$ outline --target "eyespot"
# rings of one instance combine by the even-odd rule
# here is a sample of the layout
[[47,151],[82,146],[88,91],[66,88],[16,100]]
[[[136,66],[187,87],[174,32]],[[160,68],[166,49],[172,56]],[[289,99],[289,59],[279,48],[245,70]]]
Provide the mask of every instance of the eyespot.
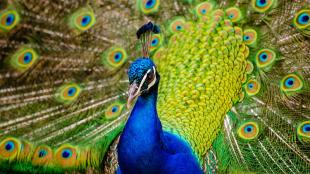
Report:
[[21,149],[21,144],[19,140],[15,138],[11,137],[10,137],[3,139],[0,143],[0,159],[7,159],[11,160],[16,158],[19,153]]
[[239,8],[235,7],[231,7],[231,8],[226,9],[226,14],[231,21],[233,22],[237,22],[241,20],[242,18],[242,14]]
[[298,124],[297,129],[297,135],[299,140],[305,142],[309,142],[310,140],[310,121],[303,121],[305,122],[300,122],[302,123]]
[[305,13],[304,13],[298,16],[298,22],[299,24],[303,24],[304,25],[309,23],[309,15]]
[[84,27],[85,27],[90,24],[90,23],[92,19],[90,15],[86,15],[79,17],[82,19],[78,19],[81,21],[79,21],[81,26]]
[[57,92],[56,93],[56,99],[57,101],[65,104],[69,104],[76,100],[80,94],[81,92],[81,88],[78,84],[74,83],[67,83],[69,84],[65,84],[58,88]]
[[116,102],[115,102],[108,106],[105,112],[105,119],[110,120],[117,118],[122,112],[123,108],[124,108],[124,104],[118,101]]
[[255,11],[262,13],[268,10],[273,6],[274,6],[275,2],[275,0],[252,0],[252,7],[253,7]]
[[1,20],[0,27],[0,32],[7,32],[14,28],[19,22],[20,21],[20,17],[17,11],[16,10],[12,10],[9,9],[5,10],[1,12],[0,13],[0,22]]
[[45,165],[51,162],[52,162],[53,154],[52,149],[49,147],[44,145],[40,145],[42,146],[38,146],[35,150],[32,158],[32,164],[35,165]]
[[38,156],[39,158],[43,158],[47,155],[47,151],[43,149],[39,151]]
[[244,140],[252,140],[258,137],[260,129],[259,128],[258,124],[254,121],[247,121],[238,126],[238,131],[237,131],[239,138],[243,139]]
[[275,61],[276,57],[276,53],[273,51],[269,49],[262,49],[258,51],[256,55],[256,63],[259,68],[263,68],[268,66],[272,64]]
[[157,46],[157,45],[159,42],[158,38],[154,37],[153,37],[151,42],[151,46]]
[[111,47],[101,55],[101,60],[102,64],[106,66],[107,68],[114,69],[121,67],[126,61],[127,59],[127,54],[125,50],[123,48],[119,47]]
[[246,29],[245,31],[244,29],[243,38],[244,43],[250,46],[255,46],[257,39],[257,32],[255,30],[251,29]]
[[295,92],[302,89],[303,85],[303,81],[302,81],[301,77],[297,76],[299,75],[294,74],[290,74],[288,75],[287,75],[282,79],[280,83],[280,87],[283,92]]
[[163,39],[161,35],[159,34],[154,34],[153,36],[152,34],[151,43],[150,51],[153,51],[157,49],[162,45],[163,41]]
[[71,157],[72,155],[72,151],[69,149],[64,149],[61,154],[61,157],[65,159],[67,159]]
[[37,53],[34,49],[30,48],[27,46],[23,46],[15,52],[13,56],[11,56],[10,62],[11,66],[17,70],[22,71],[24,71],[31,67],[38,59],[38,57],[39,57]]
[[169,31],[172,33],[177,33],[181,31],[184,31],[185,29],[185,21],[184,19],[179,17],[180,18],[177,18],[170,22],[169,27]]
[[247,60],[246,68],[246,72],[247,74],[251,74],[253,72],[254,68],[254,67],[251,61]]
[[76,94],[77,88],[78,87],[73,86],[72,87],[68,87],[64,93],[64,96],[68,97],[72,97]]
[[205,2],[198,4],[195,9],[195,11],[196,15],[200,18],[207,15],[208,14],[212,11],[214,5],[212,3],[208,2]]
[[261,87],[259,82],[256,80],[252,79],[248,81],[245,85],[245,90],[248,96],[252,96],[257,94],[260,90],[260,86]]
[[87,30],[90,28],[95,24],[96,20],[95,16],[93,12],[90,8],[82,8],[76,11],[70,16],[68,25],[73,29],[79,32],[82,32]]
[[56,150],[55,155],[58,166],[59,165],[64,168],[69,167],[75,166],[77,163],[78,152],[77,148],[69,144],[65,144],[61,146]]
[[5,146],[5,150],[9,152],[13,151],[15,147],[13,146],[15,146],[13,142],[11,141],[7,141],[9,142],[6,142]]
[[137,0],[137,3],[139,8],[142,13],[147,14],[156,13],[159,9],[160,4],[160,0]]
[[294,18],[293,21],[294,24],[297,28],[302,29],[308,28],[310,25],[310,9],[303,9],[296,13]]

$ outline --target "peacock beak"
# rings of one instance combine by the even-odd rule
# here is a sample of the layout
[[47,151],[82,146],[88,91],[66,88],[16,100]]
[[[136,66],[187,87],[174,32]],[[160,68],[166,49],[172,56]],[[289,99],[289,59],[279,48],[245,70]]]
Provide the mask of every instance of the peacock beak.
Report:
[[140,92],[140,90],[137,83],[135,82],[133,82],[129,87],[128,93],[127,106],[128,110],[130,108],[132,103],[138,96]]

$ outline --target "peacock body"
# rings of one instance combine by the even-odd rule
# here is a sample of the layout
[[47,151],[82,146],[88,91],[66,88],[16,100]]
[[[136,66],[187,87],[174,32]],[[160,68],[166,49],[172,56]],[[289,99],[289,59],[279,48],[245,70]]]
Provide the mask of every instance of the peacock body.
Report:
[[[136,166],[144,162],[121,157],[117,160],[116,147],[124,145],[122,137],[118,145],[118,138],[123,130],[122,136],[126,135],[125,123],[143,131],[138,132],[148,140],[151,130],[159,130],[153,127],[143,127],[148,117],[127,117],[136,113],[149,113],[147,102],[138,100],[133,110],[125,107],[128,83],[127,70],[132,62],[149,48],[148,54],[155,64],[160,77],[157,100],[152,106],[157,108],[156,120],[161,122],[164,136],[171,137],[173,145],[177,144],[200,164],[205,173],[310,173],[310,141],[309,98],[310,2],[303,0],[297,0],[290,2],[282,0],[246,0],[218,1],[186,0],[174,1],[140,0],[43,1],[5,0],[0,3],[0,172],[60,173],[73,172],[115,173],[119,163],[130,163]],[[161,29],[161,33],[153,34],[138,43],[135,34],[138,28],[152,19]],[[157,139],[146,146],[138,140],[132,149],[126,146],[121,147],[130,158],[131,153],[142,153],[158,143]],[[149,163],[147,168],[127,172],[147,173],[150,169],[159,168],[174,160],[166,160],[161,156],[153,155],[155,163]],[[157,161],[166,161],[161,166]],[[189,171],[189,167],[185,167],[182,171]],[[136,112],[137,108],[144,112]]]

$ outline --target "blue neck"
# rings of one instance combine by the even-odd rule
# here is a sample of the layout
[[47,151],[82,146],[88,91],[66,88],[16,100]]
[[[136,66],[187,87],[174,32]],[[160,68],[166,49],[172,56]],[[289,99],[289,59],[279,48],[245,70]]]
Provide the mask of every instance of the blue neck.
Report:
[[148,93],[140,96],[137,100],[129,118],[126,124],[123,132],[118,146],[118,150],[120,166],[122,166],[122,170],[133,171],[138,171],[148,169],[153,171],[160,167],[160,162],[165,159],[165,154],[162,149],[163,145],[162,141],[163,133],[161,124],[157,114],[156,106],[158,90],[158,83],[152,87]]
[[121,172],[125,174],[135,174],[146,173],[150,174],[167,173],[185,173],[183,172],[189,173],[202,174],[199,164],[196,158],[192,153],[191,149],[186,142],[171,134],[163,132],[161,124],[157,114],[156,106],[158,90],[158,83],[152,87],[148,93],[140,96],[137,101],[126,124],[118,145],[118,160]]
[[[133,136],[131,140],[136,139],[142,140],[140,146],[144,146],[143,143],[148,143],[147,145],[150,149],[155,146],[160,145],[161,142],[162,128],[159,118],[158,118],[156,105],[157,101],[158,89],[158,84],[157,82],[150,90],[147,94],[142,94],[144,95],[139,96],[132,111],[129,119],[125,127],[124,133],[126,134],[126,130],[130,132],[130,136]],[[147,142],[143,141],[143,140],[147,140]]]

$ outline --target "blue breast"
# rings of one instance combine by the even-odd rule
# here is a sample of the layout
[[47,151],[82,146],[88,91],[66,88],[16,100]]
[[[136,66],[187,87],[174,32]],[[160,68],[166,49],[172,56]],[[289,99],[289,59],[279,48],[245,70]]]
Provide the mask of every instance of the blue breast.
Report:
[[193,154],[189,145],[179,137],[167,132],[163,132],[161,123],[157,115],[156,107],[157,91],[154,91],[154,93],[139,97],[132,111],[121,136],[118,146],[118,158],[120,169],[117,173],[128,174],[147,174],[184,173],[193,173],[198,174],[202,172],[196,158]]

